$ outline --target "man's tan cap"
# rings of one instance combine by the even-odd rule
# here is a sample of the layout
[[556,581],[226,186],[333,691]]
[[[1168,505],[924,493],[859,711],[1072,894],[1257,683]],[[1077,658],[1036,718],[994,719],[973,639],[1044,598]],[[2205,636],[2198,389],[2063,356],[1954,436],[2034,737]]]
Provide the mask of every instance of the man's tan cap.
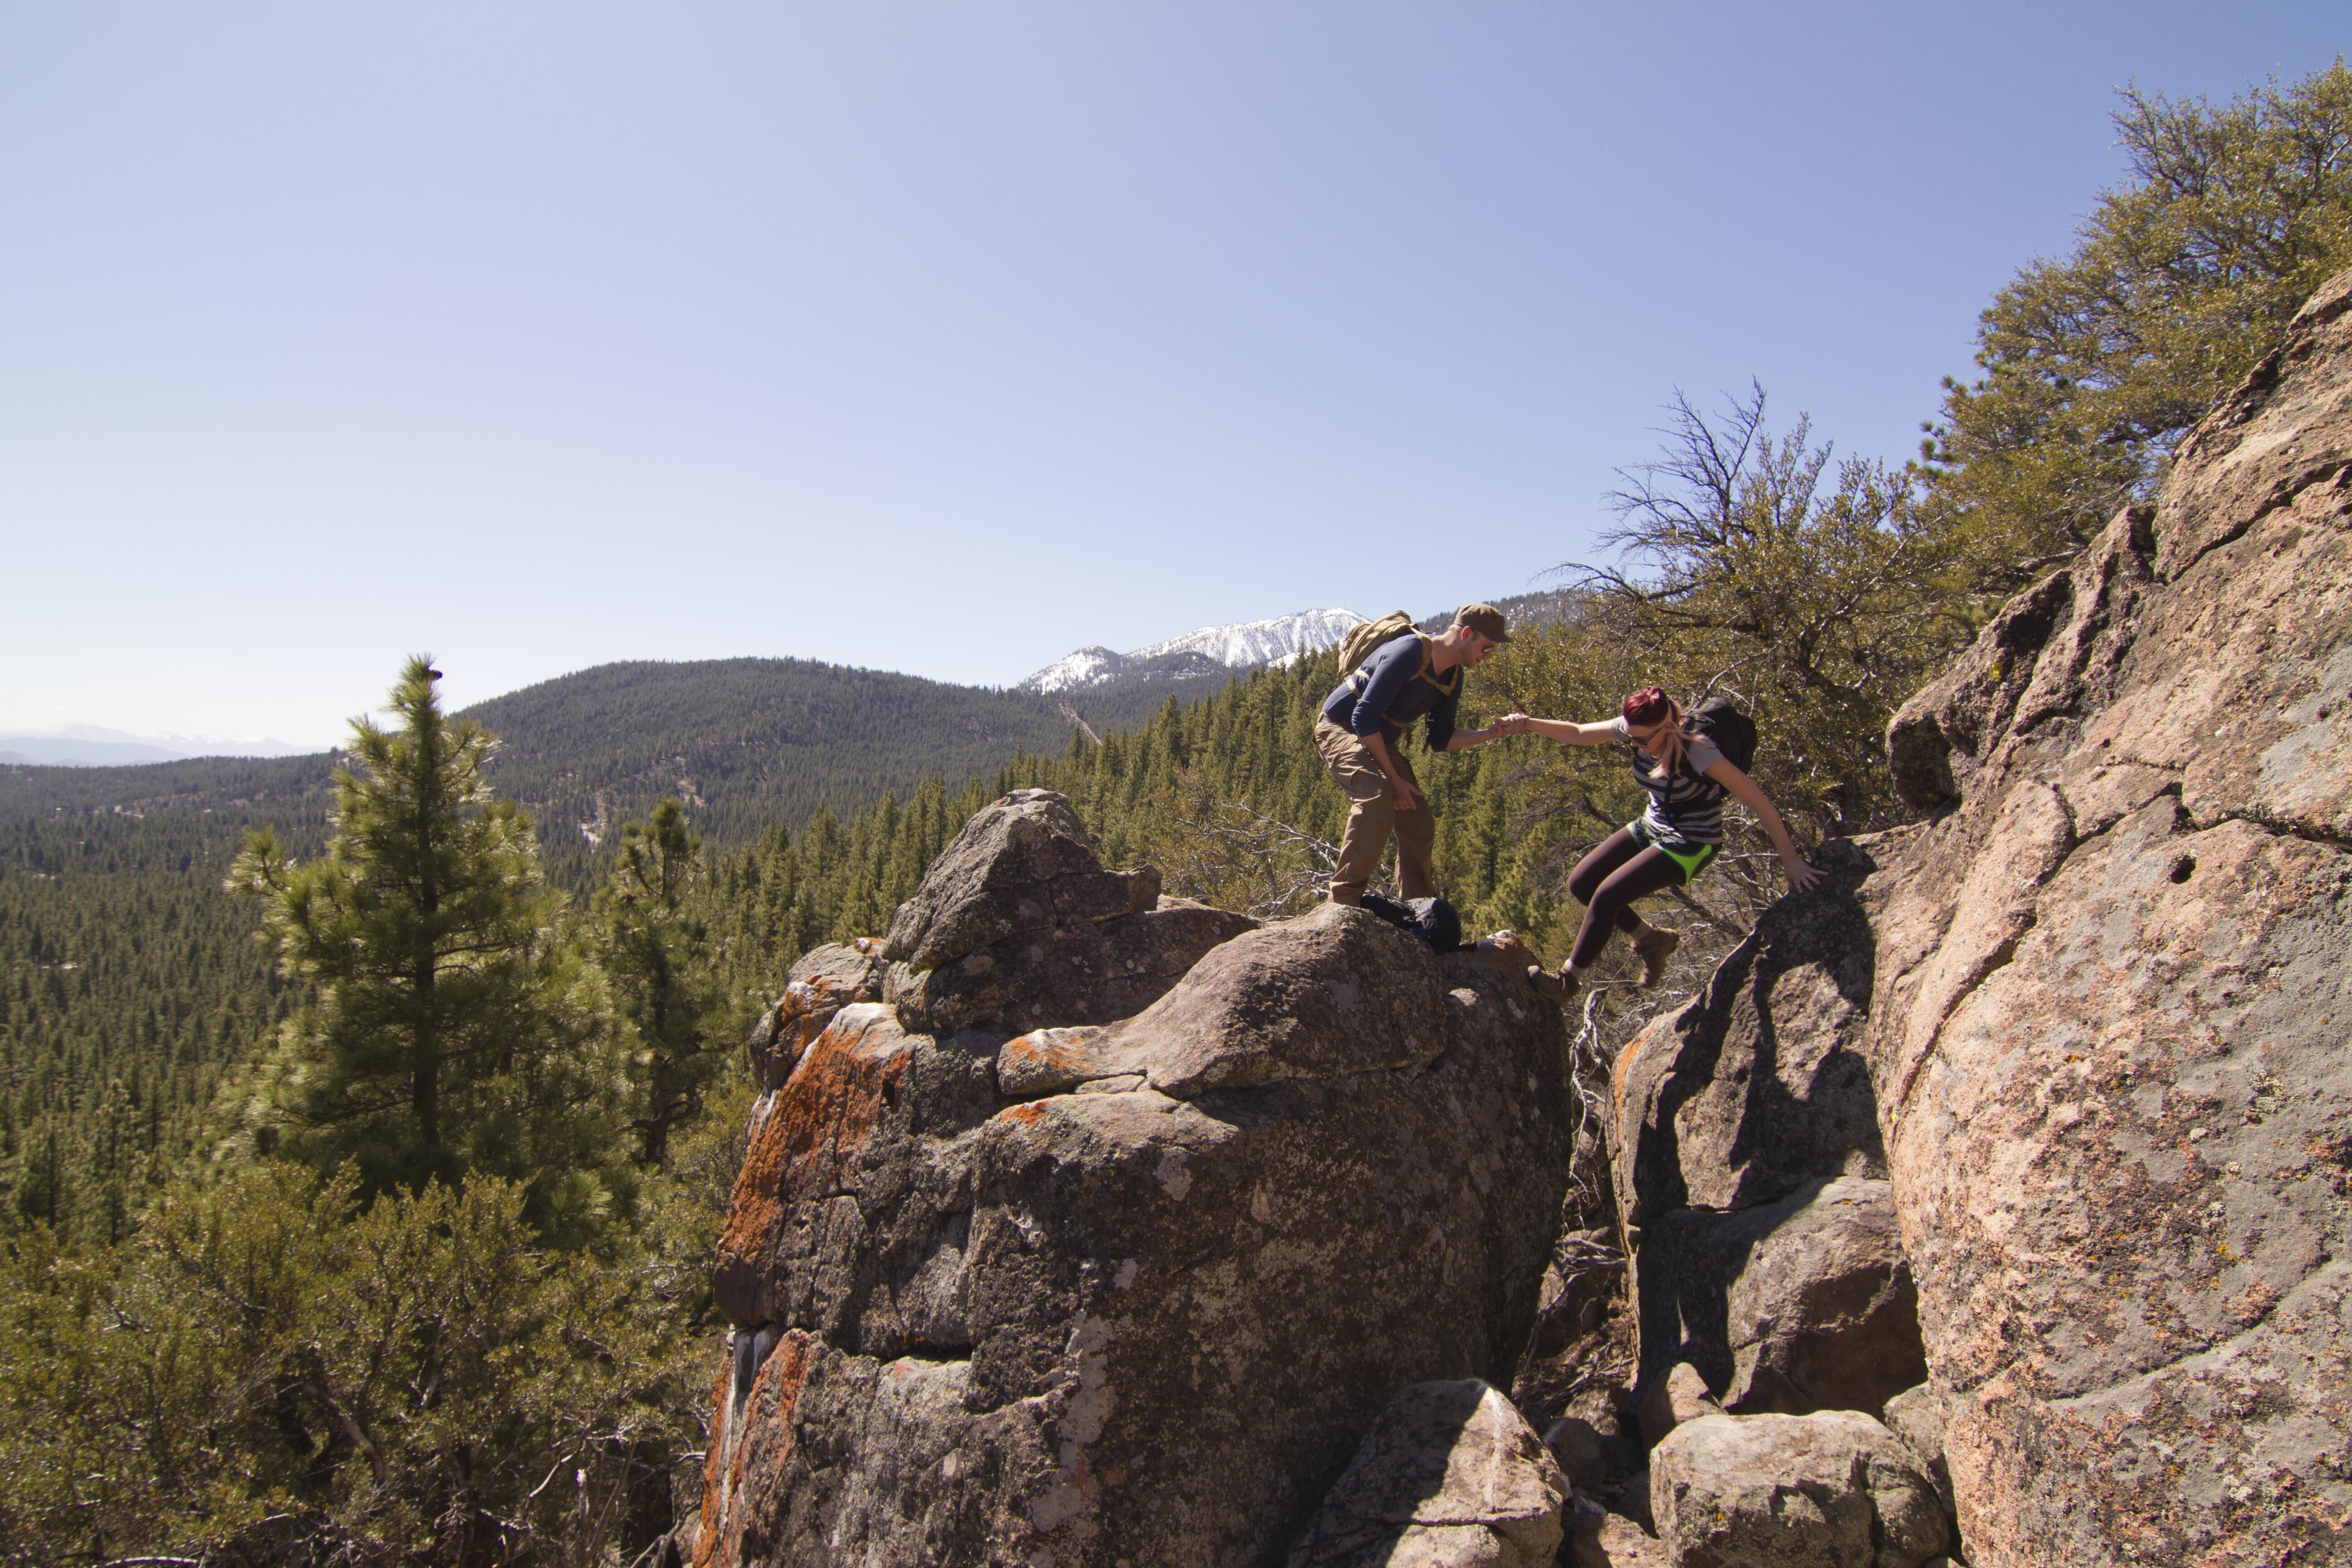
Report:
[[1509,642],[1507,618],[1500,610],[1488,604],[1472,604],[1462,607],[1456,614],[1455,625],[1465,626],[1496,645]]

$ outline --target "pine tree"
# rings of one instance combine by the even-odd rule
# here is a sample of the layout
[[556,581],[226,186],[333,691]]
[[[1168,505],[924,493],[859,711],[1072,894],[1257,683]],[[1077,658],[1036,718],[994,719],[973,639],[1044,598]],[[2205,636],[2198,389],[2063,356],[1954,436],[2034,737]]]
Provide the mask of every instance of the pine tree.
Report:
[[645,821],[624,824],[618,841],[618,864],[596,900],[600,956],[614,991],[618,1013],[631,1034],[631,1129],[640,1136],[640,1163],[652,1167],[666,1163],[672,1131],[701,1110],[704,1090],[719,1064],[720,1053],[707,1048],[717,1007],[708,921],[686,905],[701,877],[701,841],[688,833],[684,808],[676,798],[664,798]]
[[261,904],[265,939],[286,976],[316,985],[320,998],[280,1032],[277,1106],[292,1151],[325,1169],[352,1156],[369,1194],[483,1171],[531,1184],[533,1222],[575,1235],[606,1202],[593,1168],[609,1161],[620,1089],[609,1000],[600,971],[561,928],[562,899],[541,880],[528,818],[510,802],[491,799],[481,771],[496,740],[473,721],[445,717],[433,689],[441,674],[422,657],[410,659],[391,696],[397,730],[355,720],[350,764],[337,771],[338,831],[323,858],[297,866],[267,830],[251,835],[228,885]]

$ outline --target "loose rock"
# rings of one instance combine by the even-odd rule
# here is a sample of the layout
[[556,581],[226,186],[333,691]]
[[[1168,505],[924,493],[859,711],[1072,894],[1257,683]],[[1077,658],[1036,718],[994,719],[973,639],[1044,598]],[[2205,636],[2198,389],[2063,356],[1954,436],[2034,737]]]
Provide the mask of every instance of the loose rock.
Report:
[[1573,1535],[1568,1560],[1576,1568],[1670,1568],[1664,1545],[1633,1521],[1617,1513],[1609,1513],[1583,1524]]
[[1722,1405],[1712,1395],[1703,1376],[1688,1363],[1678,1363],[1651,1385],[1639,1408],[1640,1423],[1644,1444],[1653,1448],[1678,1426],[1711,1414],[1722,1414]]
[[1857,1412],[1825,1412],[1811,1415],[1711,1415],[1682,1425],[1652,1452],[1653,1500],[1659,1539],[1678,1568],[1916,1568],[1946,1551],[1949,1538],[1941,1508],[1906,1446],[1881,1424]]
[[1405,1563],[1426,1568],[1537,1568],[1552,1563],[1562,1539],[1561,1507],[1570,1489],[1544,1445],[1499,1390],[1475,1379],[1420,1384],[1401,1392],[1382,1413],[1287,1560],[1288,1568],[1376,1568]]
[[1948,1513],[1956,1512],[1956,1503],[1944,1448],[1946,1399],[1931,1384],[1923,1384],[1889,1400],[1885,1406],[1885,1424],[1902,1437],[1920,1461],[1922,1470],[1933,1483]]

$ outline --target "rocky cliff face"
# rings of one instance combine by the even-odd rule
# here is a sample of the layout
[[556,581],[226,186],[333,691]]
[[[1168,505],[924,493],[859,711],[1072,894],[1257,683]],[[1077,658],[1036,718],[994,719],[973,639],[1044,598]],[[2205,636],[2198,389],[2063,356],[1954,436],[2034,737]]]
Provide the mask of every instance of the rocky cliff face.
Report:
[[968,825],[879,944],[812,953],[757,1040],[765,1086],[718,1262],[719,1302],[739,1327],[717,1389],[698,1563],[1214,1565],[1280,1563],[1392,1395],[1432,1379],[1508,1381],[1531,1324],[1566,1182],[1570,1095],[1560,1016],[1517,975],[1434,952],[1360,910],[1334,909],[1275,926],[1153,897],[1150,879],[1104,873],[1060,797],[1022,791]]
[[1890,733],[1899,784],[1916,805],[1945,813],[1883,858],[1864,895],[1876,931],[1869,1053],[1901,1227],[1937,1388],[1948,1397],[1947,1454],[1972,1563],[1999,1564],[2310,1560],[2344,1550],[2352,1500],[2352,1262],[2346,1261],[2352,1163],[2352,274],[2310,300],[2281,349],[2186,440],[2155,508],[2124,513],[2076,566],[2020,597],[1957,668],[1906,705]]

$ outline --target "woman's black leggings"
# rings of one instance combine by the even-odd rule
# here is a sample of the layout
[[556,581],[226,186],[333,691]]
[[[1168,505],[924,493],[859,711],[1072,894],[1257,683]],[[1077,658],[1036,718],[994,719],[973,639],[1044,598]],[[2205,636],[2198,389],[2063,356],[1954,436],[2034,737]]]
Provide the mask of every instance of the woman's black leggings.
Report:
[[1590,966],[1604,948],[1612,925],[1632,931],[1640,922],[1632,907],[1635,900],[1685,883],[1685,868],[1657,847],[1640,845],[1629,827],[1619,829],[1590,852],[1571,873],[1568,885],[1570,895],[1587,907],[1569,963],[1580,970]]

